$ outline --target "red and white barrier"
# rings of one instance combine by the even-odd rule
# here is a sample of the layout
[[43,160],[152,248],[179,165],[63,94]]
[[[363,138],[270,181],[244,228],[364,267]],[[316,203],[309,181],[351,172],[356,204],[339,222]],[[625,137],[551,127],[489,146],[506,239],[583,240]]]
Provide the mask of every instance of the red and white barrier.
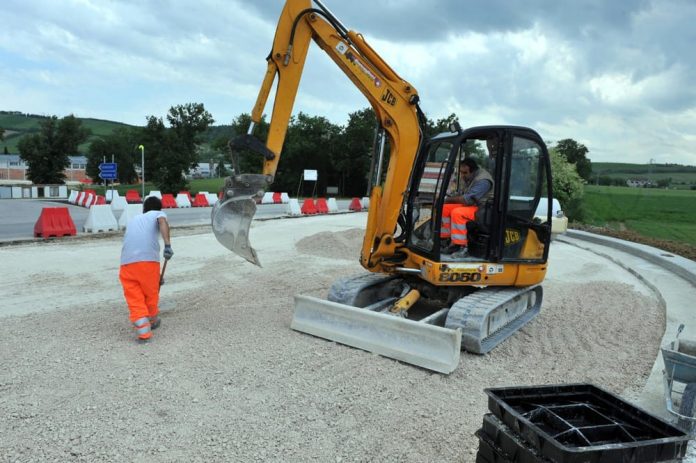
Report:
[[265,192],[261,200],[261,204],[273,204],[274,202],[274,193],[272,192]]
[[288,204],[290,199],[288,194],[283,192],[282,194],[281,192],[281,203],[284,204]]
[[219,200],[217,195],[211,193],[207,193],[208,204],[211,206],[214,206],[218,201]]
[[335,198],[329,198],[327,204],[329,213],[335,213],[339,212],[337,202]]
[[70,215],[67,207],[44,207],[37,221],[34,226],[34,237],[41,237],[45,239],[51,237],[73,236],[77,234],[76,228]]
[[111,231],[118,231],[118,223],[109,205],[96,205],[91,207],[90,206],[90,211],[84,226],[84,231],[93,233]]
[[178,208],[189,208],[191,207],[191,203],[190,196],[187,192],[182,192],[176,195],[176,203]]
[[207,207],[209,206],[208,201],[206,195],[202,194],[203,193],[198,193],[195,197],[192,204],[193,207]]
[[298,216],[302,215],[302,212],[299,204],[298,199],[292,198],[294,199],[289,199],[287,208],[286,210],[288,215],[293,216]]
[[125,197],[118,196],[114,196],[111,202],[110,206],[115,216],[117,216],[125,209],[128,204],[125,198]]
[[77,190],[71,190],[68,200],[69,203],[74,205],[76,202],[78,195],[79,194]]
[[162,203],[162,207],[165,209],[170,208],[177,208],[177,203],[173,195],[165,193],[166,194],[163,194],[161,199]]
[[359,198],[355,197],[354,198],[353,197],[349,206],[349,210],[356,212],[358,212],[362,211],[362,205]]
[[321,214],[327,214],[329,211],[327,202],[325,198],[318,198],[316,202],[316,213]]

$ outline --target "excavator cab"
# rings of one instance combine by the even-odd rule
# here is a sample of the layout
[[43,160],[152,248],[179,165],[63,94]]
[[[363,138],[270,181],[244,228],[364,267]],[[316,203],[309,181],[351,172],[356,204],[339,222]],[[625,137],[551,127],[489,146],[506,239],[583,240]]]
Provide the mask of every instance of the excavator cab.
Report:
[[487,126],[441,134],[431,139],[423,148],[419,154],[411,181],[405,210],[406,246],[413,252],[435,262],[447,262],[453,260],[446,250],[449,243],[448,235],[443,232],[443,210],[449,195],[461,188],[463,180],[459,175],[459,163],[466,158],[474,159],[480,169],[485,169],[493,179],[492,196],[477,208],[474,218],[466,223],[466,235],[468,239],[468,254],[459,260],[496,263],[500,262],[543,263],[547,259],[550,239],[551,207],[544,211],[546,222],[534,218],[541,199],[548,196],[551,183],[549,158],[545,145],[537,133],[528,128],[504,126]]

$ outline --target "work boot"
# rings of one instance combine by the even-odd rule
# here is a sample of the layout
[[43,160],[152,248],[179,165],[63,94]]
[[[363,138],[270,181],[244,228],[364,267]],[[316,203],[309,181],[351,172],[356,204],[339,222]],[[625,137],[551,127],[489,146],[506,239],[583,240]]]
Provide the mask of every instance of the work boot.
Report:
[[161,322],[161,320],[159,316],[156,316],[149,319],[150,321],[150,326],[151,330],[153,330],[159,327]]
[[462,246],[455,244],[449,244],[449,245],[444,248],[443,247],[442,254],[452,254],[460,250]]
[[461,249],[455,252],[451,255],[452,258],[459,259],[464,258],[469,256],[467,247],[461,247]]

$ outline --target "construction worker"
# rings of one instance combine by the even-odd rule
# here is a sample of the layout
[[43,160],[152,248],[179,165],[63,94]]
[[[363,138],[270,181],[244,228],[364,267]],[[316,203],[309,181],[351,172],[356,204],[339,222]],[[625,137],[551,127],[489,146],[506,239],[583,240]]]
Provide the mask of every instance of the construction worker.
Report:
[[119,278],[123,287],[125,297],[130,313],[130,320],[136,331],[138,340],[147,342],[152,336],[152,330],[158,327],[160,323],[158,304],[160,281],[159,234],[164,242],[163,258],[169,260],[173,255],[170,240],[170,232],[166,214],[161,211],[162,205],[160,198],[152,196],[145,199],[143,206],[143,214],[135,216],[127,224],[121,253]]
[[475,160],[470,157],[462,160],[459,166],[459,171],[462,182],[459,189],[446,197],[446,202],[443,207],[441,238],[450,238],[450,244],[442,253],[451,254],[453,258],[467,257],[467,248],[468,244],[466,222],[475,219],[476,212],[493,194],[493,178],[486,170],[478,166]]

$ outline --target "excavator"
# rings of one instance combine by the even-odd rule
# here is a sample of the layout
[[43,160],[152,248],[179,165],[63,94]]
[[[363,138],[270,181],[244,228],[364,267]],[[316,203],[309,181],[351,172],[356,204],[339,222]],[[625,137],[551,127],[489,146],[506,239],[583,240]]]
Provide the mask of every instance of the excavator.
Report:
[[[368,100],[376,115],[377,134],[372,161],[368,215],[359,261],[366,272],[336,281],[329,290],[327,299],[296,294],[292,329],[448,375],[457,368],[462,350],[480,354],[487,353],[532,320],[540,312],[551,236],[552,179],[548,151],[540,135],[530,128],[505,125],[461,128],[455,120],[445,133],[426,138],[426,118],[419,106],[420,97],[415,87],[400,77],[359,34],[346,28],[320,0],[287,0],[280,15],[264,78],[251,117],[249,132],[230,141],[234,173],[224,181],[223,195],[212,211],[212,229],[219,243],[255,265],[261,264],[249,241],[249,229],[259,200],[274,180],[310,43],[318,44]],[[467,224],[468,242],[466,256],[451,253],[443,229],[442,210],[460,180],[458,165],[466,158],[472,158],[493,177],[492,193]],[[277,84],[266,142],[253,136],[276,78]],[[241,173],[238,155],[245,149],[263,157],[263,173]],[[548,205],[541,219],[536,208]]]

